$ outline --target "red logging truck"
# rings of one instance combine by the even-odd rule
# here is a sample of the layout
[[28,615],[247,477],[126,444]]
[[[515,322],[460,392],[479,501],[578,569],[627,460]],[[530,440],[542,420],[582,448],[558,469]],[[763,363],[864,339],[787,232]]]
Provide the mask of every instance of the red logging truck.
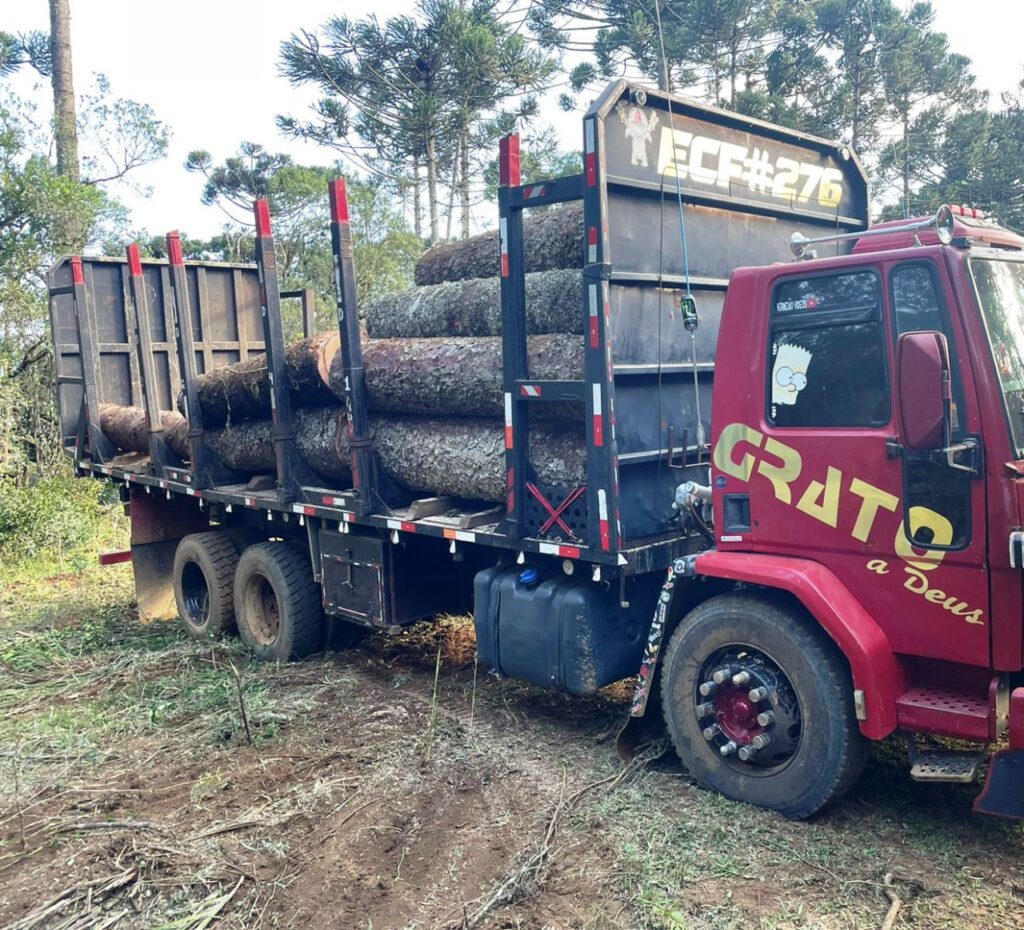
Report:
[[[209,633],[211,605],[230,605],[242,634],[266,658],[300,656],[319,648],[329,626],[393,628],[442,611],[473,609],[481,659],[504,674],[580,694],[638,674],[633,717],[660,710],[682,762],[702,785],[794,817],[808,817],[855,782],[870,742],[903,733],[918,780],[970,781],[996,745],[976,809],[1010,817],[1024,812],[1024,240],[970,210],[945,208],[933,219],[868,227],[868,183],[853,152],[818,139],[618,81],[604,92],[584,118],[582,174],[529,185],[520,183],[517,138],[503,140],[499,199],[507,498],[498,510],[465,501],[441,514],[380,481],[369,436],[344,185],[332,185],[332,228],[354,476],[350,487],[305,479],[291,433],[273,240],[264,205],[259,205],[256,266],[184,263],[172,235],[168,263],[69,258],[51,272],[51,302],[63,436],[80,473],[120,482],[131,508],[133,561],[141,612],[150,617],[180,614],[190,632]],[[583,380],[537,382],[527,370],[522,214],[531,208],[581,199],[585,224],[582,288]],[[197,373],[244,358],[263,351],[274,377],[276,472],[253,479],[231,474],[204,443],[201,415],[191,419],[189,462],[174,457],[160,438],[159,415],[182,389],[194,413]],[[576,403],[586,431],[586,481],[578,487],[545,487],[530,463],[530,411],[549,401]],[[151,455],[120,456],[98,428],[103,402],[147,407]],[[952,738],[977,750],[917,748],[925,734]]]

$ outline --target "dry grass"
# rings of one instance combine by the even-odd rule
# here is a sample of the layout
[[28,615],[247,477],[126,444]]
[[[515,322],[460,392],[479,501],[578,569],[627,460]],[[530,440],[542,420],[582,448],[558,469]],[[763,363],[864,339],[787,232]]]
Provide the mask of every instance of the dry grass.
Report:
[[669,756],[649,767],[622,770],[601,738],[623,713],[621,692],[575,700],[488,675],[474,665],[471,629],[457,617],[392,638],[372,637],[357,650],[283,667],[253,665],[235,640],[205,646],[185,639],[174,624],[139,625],[135,620],[127,567],[52,578],[42,571],[17,576],[0,594],[0,927],[118,928],[295,927],[423,928],[444,926],[600,928],[857,930],[880,928],[898,897],[893,930],[1024,927],[1024,833],[1019,826],[974,817],[967,787],[911,785],[896,747],[882,745],[852,796],[809,824],[799,824],[696,790]]

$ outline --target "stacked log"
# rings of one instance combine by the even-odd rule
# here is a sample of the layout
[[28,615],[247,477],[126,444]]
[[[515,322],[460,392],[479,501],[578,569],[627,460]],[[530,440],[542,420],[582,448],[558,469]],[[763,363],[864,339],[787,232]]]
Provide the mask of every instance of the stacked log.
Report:
[[[524,224],[525,272],[529,273],[566,268],[579,268],[583,265],[584,224],[582,203],[574,203],[525,217]],[[479,278],[497,278],[500,273],[500,247],[498,230],[491,230],[466,240],[438,245],[425,252],[418,261],[415,270],[415,285],[428,285]]]
[[[261,353],[239,363],[215,369],[198,377],[197,389],[205,428],[218,427],[230,422],[270,416],[270,384],[265,356]],[[312,406],[329,404],[335,400],[329,388],[330,365],[339,345],[339,334],[328,332],[288,345],[285,351],[285,371],[292,401],[295,406]],[[188,415],[183,395],[178,398],[178,412]]]
[[[503,502],[506,492],[499,235],[495,232],[428,250],[416,267],[416,288],[379,299],[362,310],[368,336],[362,347],[372,446],[382,472],[409,491],[487,501]],[[583,216],[581,204],[542,212],[524,222],[529,377],[542,381],[583,379]],[[296,451],[325,482],[344,485],[352,481],[347,422],[340,400],[345,396],[338,335],[332,331],[287,346],[284,364],[292,406]],[[270,415],[270,379],[263,354],[207,373],[197,380],[207,443],[225,465],[243,474],[275,473],[276,463]],[[531,462],[542,485],[559,489],[584,483],[586,458],[580,404],[567,402],[536,405],[530,432]],[[128,451],[149,452],[144,410],[128,407],[103,407],[100,427],[117,447]],[[163,436],[179,457],[189,459],[187,406],[179,397],[179,413],[162,413]]]
[[[370,338],[501,336],[500,279],[496,277],[446,282],[415,288],[380,298],[363,309],[362,314]],[[532,334],[583,333],[582,276],[578,269],[544,271],[526,275],[527,333]]]
[[[503,502],[506,489],[503,434],[500,424],[486,419],[377,415],[370,419],[371,439],[381,469],[395,481],[413,491],[485,501]],[[336,406],[299,409],[294,412],[296,449],[309,466],[326,481],[345,483],[351,481],[351,463],[346,416]],[[539,481],[549,487],[570,487],[583,483],[586,466],[582,427],[575,424],[545,424],[530,431]],[[265,419],[238,422],[206,433],[206,442],[228,467],[245,474],[275,473],[276,467],[271,422]],[[101,427],[110,440],[126,451],[149,452],[144,409],[106,405],[101,408]],[[187,423],[180,414],[167,412],[162,415],[165,432],[176,437],[187,436]],[[187,441],[174,449],[183,458],[188,459]]]

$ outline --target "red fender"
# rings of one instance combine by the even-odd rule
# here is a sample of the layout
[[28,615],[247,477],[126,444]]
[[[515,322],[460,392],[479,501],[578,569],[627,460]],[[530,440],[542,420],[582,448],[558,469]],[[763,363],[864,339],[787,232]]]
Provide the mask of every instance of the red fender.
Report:
[[825,566],[810,560],[780,556],[723,552],[714,550],[697,556],[696,574],[751,583],[786,591],[796,597],[835,642],[850,663],[855,688],[864,693],[866,718],[860,722],[861,731],[870,739],[883,739],[897,728],[896,700],[903,691],[903,673],[885,634],[852,593]]

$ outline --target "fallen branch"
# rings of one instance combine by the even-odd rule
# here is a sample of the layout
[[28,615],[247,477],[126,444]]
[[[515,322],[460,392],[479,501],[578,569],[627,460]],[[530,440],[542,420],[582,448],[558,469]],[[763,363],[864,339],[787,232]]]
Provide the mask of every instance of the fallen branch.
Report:
[[902,906],[902,902],[893,889],[893,873],[886,873],[883,878],[883,882],[885,893],[890,902],[889,908],[881,925],[880,930],[891,930],[895,925],[897,917]]
[[241,719],[246,737],[249,746],[253,746],[253,739],[248,718],[241,675],[233,661],[228,663],[234,677],[236,685]]

